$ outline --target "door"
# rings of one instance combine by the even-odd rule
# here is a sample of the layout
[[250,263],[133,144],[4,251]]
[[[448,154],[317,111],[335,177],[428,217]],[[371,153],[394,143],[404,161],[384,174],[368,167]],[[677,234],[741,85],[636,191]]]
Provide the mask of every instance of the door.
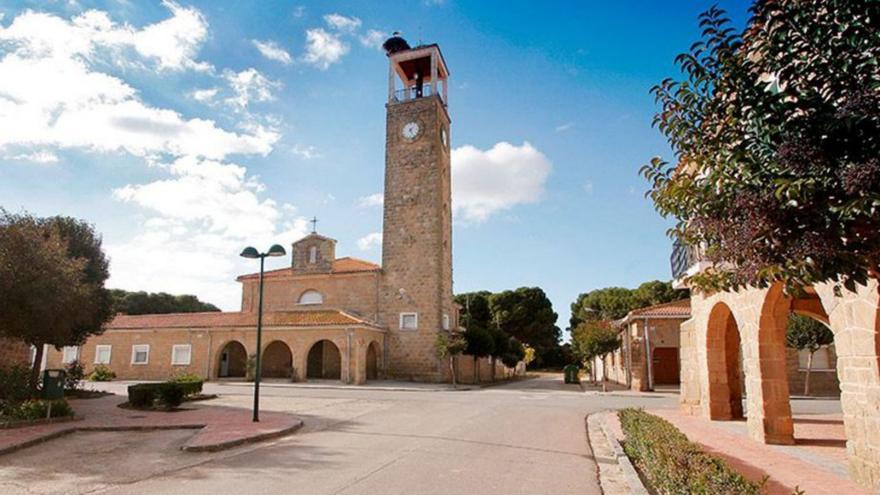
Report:
[[229,374],[229,354],[228,350],[224,349],[221,354],[220,369],[220,377],[227,377]]
[[679,374],[678,348],[674,348],[658,347],[653,350],[653,361],[654,383],[661,385],[676,385],[680,383]]

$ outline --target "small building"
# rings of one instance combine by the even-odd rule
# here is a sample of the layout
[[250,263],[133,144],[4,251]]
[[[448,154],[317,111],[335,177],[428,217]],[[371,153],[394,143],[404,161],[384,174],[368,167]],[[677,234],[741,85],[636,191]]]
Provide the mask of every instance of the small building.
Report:
[[[593,364],[596,378],[601,378],[604,370],[606,376],[610,381],[624,385],[632,390],[643,391],[653,390],[655,385],[678,386],[680,379],[679,346],[680,324],[690,318],[690,299],[682,300],[659,304],[631,311],[622,319],[615,322],[615,326],[619,328],[621,345],[619,349],[606,357],[604,361],[596,358]],[[646,358],[649,353],[652,357],[650,366]]]

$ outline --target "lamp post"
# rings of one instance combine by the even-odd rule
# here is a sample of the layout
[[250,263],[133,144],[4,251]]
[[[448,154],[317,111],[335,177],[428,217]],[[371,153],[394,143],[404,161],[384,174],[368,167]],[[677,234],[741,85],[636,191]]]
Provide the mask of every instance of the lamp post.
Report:
[[286,255],[286,251],[281,245],[275,244],[265,253],[261,253],[253,247],[247,247],[241,252],[240,256],[250,259],[259,259],[260,261],[258,310],[257,317],[257,329],[255,375],[254,399],[253,412],[253,422],[259,422],[259,396],[261,372],[261,344],[262,322],[263,289],[264,267],[264,262],[266,257],[277,257]]

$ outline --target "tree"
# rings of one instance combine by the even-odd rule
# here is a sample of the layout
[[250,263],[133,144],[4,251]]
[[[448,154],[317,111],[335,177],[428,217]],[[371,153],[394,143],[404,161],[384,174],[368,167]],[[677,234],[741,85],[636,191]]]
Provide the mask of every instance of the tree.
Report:
[[[587,362],[597,356],[604,362],[607,355],[618,350],[621,344],[618,332],[608,320],[597,320],[581,323],[572,333],[572,339],[574,351],[583,362]],[[607,375],[606,368],[603,364],[603,374],[602,381],[603,391],[607,391]]]
[[473,325],[464,332],[464,336],[466,343],[465,353],[473,357],[474,371],[474,382],[479,383],[480,379],[478,362],[479,358],[490,356],[494,351],[494,340],[487,329],[476,325]]
[[492,325],[509,335],[534,348],[538,356],[536,360],[539,364],[543,362],[545,354],[559,348],[559,341],[561,337],[561,331],[556,325],[558,316],[553,310],[551,301],[547,297],[543,290],[537,287],[522,287],[514,290],[509,290],[493,294],[488,298],[489,306],[492,316]]
[[107,260],[101,248],[101,239],[87,223],[67,217],[37,218],[27,214],[11,214],[0,209],[0,336],[21,340],[36,347],[36,354],[32,367],[33,383],[36,383],[45,343],[57,347],[80,344],[89,336],[103,331],[103,325],[112,317],[112,303],[104,284],[109,275]]
[[489,306],[489,297],[493,294],[487,290],[467,293],[459,294],[454,297],[455,302],[461,306],[460,318],[460,323],[464,328],[468,328],[473,325],[478,325],[484,328],[489,328],[492,321],[492,315]]
[[435,342],[435,350],[436,354],[439,359],[447,361],[452,378],[453,388],[457,388],[457,375],[455,367],[455,357],[463,352],[467,348],[467,343],[462,334],[450,332],[438,332]]
[[490,328],[488,331],[493,343],[492,345],[491,362],[491,381],[495,381],[495,366],[498,359],[503,359],[510,351],[511,339],[514,339],[509,334],[497,328]]
[[515,338],[510,338],[507,351],[501,358],[502,362],[506,367],[514,369],[521,361],[526,361],[528,352],[525,345]]
[[110,293],[113,301],[114,313],[118,313],[130,315],[179,313],[204,312],[218,312],[221,310],[212,304],[200,301],[195,295],[173,295],[162,292],[158,293],[138,292],[131,292],[119,289],[111,289]]
[[780,1],[761,0],[752,5],[750,22],[741,33],[734,29],[723,11],[715,6],[700,16],[703,37],[675,59],[684,76],[680,82],[669,77],[651,90],[661,107],[653,121],[676,152],[673,164],[655,156],[641,171],[652,187],[647,191],[659,213],[677,220],[670,234],[687,245],[700,246],[714,267],[691,277],[691,285],[705,289],[732,290],[745,286],[764,287],[780,281],[789,291],[822,282],[833,282],[851,290],[871,277],[877,277],[880,252],[880,99],[878,67],[880,44],[876,24],[880,9],[876,2],[831,0]]
[[786,335],[786,342],[789,347],[801,351],[805,350],[809,353],[804,385],[804,395],[809,396],[810,377],[813,361],[813,356],[821,347],[833,344],[834,340],[834,336],[831,330],[825,325],[816,320],[806,316],[796,314],[792,314],[789,319]]
[[624,317],[632,310],[648,306],[679,300],[687,297],[687,291],[673,289],[671,283],[654,280],[642,284],[635,289],[616,287],[603,288],[580,294],[571,307],[570,329],[575,329],[581,322],[595,320],[616,320]]

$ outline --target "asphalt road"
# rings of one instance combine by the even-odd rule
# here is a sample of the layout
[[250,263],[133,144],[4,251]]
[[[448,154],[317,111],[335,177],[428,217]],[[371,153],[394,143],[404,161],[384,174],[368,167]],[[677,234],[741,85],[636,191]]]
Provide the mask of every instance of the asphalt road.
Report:
[[[303,418],[306,426],[293,436],[219,453],[194,454],[176,451],[190,433],[177,431],[137,433],[79,433],[0,458],[0,489],[3,493],[234,494],[267,493],[302,494],[387,494],[558,493],[599,494],[597,467],[586,438],[584,417],[593,411],[630,406],[675,407],[676,399],[671,395],[594,394],[582,392],[579,387],[562,385],[560,376],[554,375],[483,389],[463,391],[397,391],[366,389],[312,389],[272,386],[262,388],[262,405],[265,410],[289,411]],[[222,394],[214,403],[249,408],[252,390],[240,384],[209,384],[205,390]]]

